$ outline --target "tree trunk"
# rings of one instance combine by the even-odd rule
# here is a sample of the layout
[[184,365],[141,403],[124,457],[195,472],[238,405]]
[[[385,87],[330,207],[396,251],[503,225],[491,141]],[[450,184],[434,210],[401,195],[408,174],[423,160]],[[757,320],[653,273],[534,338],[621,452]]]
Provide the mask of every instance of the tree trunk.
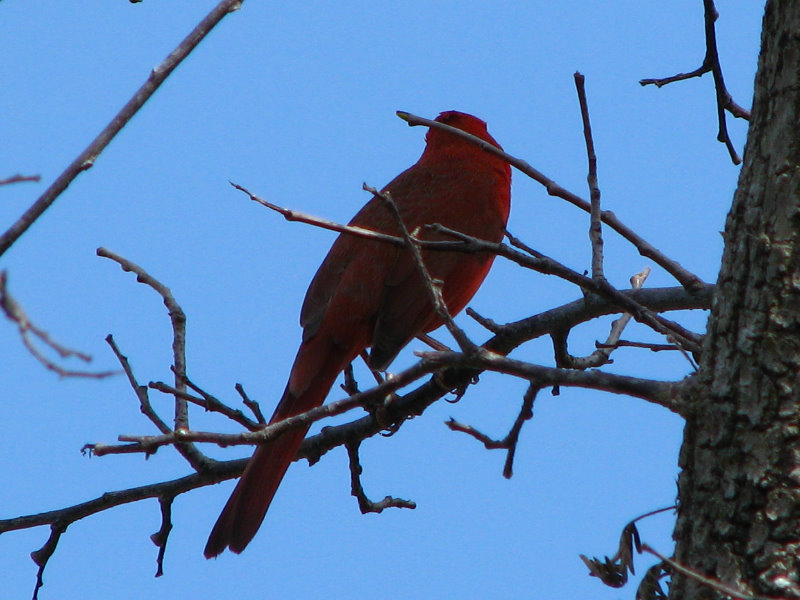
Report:
[[[746,594],[800,599],[800,327],[800,2],[789,0],[768,1],[763,22],[762,41],[751,122],[743,167],[725,231],[725,249],[696,385],[692,389],[693,412],[687,419],[680,458],[679,511],[675,532],[677,562]],[[670,599],[720,598],[718,593],[692,579],[673,574]]]

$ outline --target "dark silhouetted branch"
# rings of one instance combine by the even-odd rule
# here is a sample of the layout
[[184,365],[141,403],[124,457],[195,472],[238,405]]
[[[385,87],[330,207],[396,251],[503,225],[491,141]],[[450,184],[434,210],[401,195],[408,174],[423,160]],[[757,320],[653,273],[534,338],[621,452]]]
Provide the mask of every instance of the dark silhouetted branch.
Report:
[[706,73],[712,73],[715,88],[717,108],[718,128],[717,140],[725,145],[734,164],[741,164],[741,158],[734,148],[728,132],[725,111],[729,112],[735,117],[750,120],[750,112],[734,102],[725,84],[717,46],[715,22],[719,16],[713,0],[703,0],[704,8],[704,25],[706,45],[706,52],[701,66],[692,71],[658,79],[643,79],[639,82],[642,86],[653,85],[660,87],[672,83],[696,77],[700,77]]

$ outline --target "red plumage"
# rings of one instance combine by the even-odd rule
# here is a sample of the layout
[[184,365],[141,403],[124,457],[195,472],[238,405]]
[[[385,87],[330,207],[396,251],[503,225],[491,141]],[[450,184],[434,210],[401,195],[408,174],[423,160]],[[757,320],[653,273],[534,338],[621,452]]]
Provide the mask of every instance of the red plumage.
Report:
[[[404,346],[415,337],[442,325],[433,308],[428,292],[408,249],[341,233],[311,282],[301,312],[303,339],[294,362],[285,391],[270,421],[275,422],[321,405],[340,372],[365,349],[369,347],[371,367],[384,370]],[[438,239],[422,226],[436,223],[494,243],[502,240],[510,209],[510,168],[507,163],[452,133],[431,128],[426,136],[426,147],[418,162],[386,185],[408,229],[426,239]],[[209,536],[204,556],[217,556],[227,547],[237,553],[242,551],[255,535],[287,469],[307,432],[307,427],[288,432],[257,448]],[[443,281],[442,296],[452,316],[462,310],[482,283],[493,261],[493,254],[423,251],[422,258],[432,278]],[[399,236],[396,219],[382,200],[374,197],[356,215],[349,224]],[[479,118],[450,110],[441,114],[436,120],[471,133],[499,147]]]

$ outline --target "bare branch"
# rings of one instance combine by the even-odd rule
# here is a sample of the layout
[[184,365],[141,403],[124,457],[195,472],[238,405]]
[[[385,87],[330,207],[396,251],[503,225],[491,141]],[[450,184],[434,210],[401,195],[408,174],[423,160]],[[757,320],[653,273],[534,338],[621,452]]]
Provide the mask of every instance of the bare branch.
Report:
[[[187,442],[215,443],[221,446],[257,444],[273,439],[287,430],[307,426],[321,419],[341,414],[357,407],[368,407],[397,390],[427,374],[448,367],[496,371],[536,381],[538,385],[564,385],[590,388],[636,396],[658,404],[679,413],[683,410],[676,384],[610,374],[597,371],[586,373],[535,365],[515,360],[478,348],[474,353],[438,352],[423,352],[418,354],[423,358],[417,364],[371,389],[277,422],[257,431],[232,434],[198,431],[168,431],[160,435],[119,435],[118,440],[125,443],[120,445],[92,444],[84,447],[98,456],[134,452],[152,453],[162,446]],[[457,386],[442,382],[438,397]],[[399,421],[393,419],[388,424],[382,412],[381,429]],[[383,406],[387,412],[397,399],[393,399]],[[400,422],[409,416],[405,414]]]
[[156,577],[163,576],[163,562],[169,535],[172,529],[171,514],[174,496],[162,496],[158,498],[161,511],[162,521],[161,527],[158,532],[151,535],[151,540],[158,548]]
[[470,307],[468,307],[465,312],[469,316],[490,332],[494,333],[498,333],[502,327],[492,319],[486,318]]
[[652,84],[660,88],[665,85],[695,77],[699,77],[711,71],[714,81],[717,106],[718,128],[717,140],[725,144],[733,163],[737,165],[741,163],[741,158],[734,148],[728,132],[725,111],[729,112],[736,118],[750,119],[750,112],[734,102],[725,84],[717,46],[716,37],[715,22],[719,16],[713,0],[703,0],[704,8],[704,25],[706,45],[706,52],[701,66],[693,71],[659,79],[642,79],[639,83],[643,86]]
[[416,509],[416,503],[412,501],[387,496],[382,500],[378,502],[374,502],[368,499],[362,486],[360,479],[363,469],[360,463],[358,453],[360,442],[355,442],[350,444],[346,444],[348,454],[351,479],[351,494],[357,498],[359,508],[362,514],[373,513],[380,513],[387,508],[397,508]]
[[[134,374],[127,357],[121,353],[112,335],[110,333],[105,339],[120,363],[134,392],[139,400],[140,410],[156,427],[160,431],[165,434],[171,431],[169,427],[160,417],[155,411],[150,403],[146,386],[139,385]],[[92,448],[88,445],[81,450],[94,452]]]
[[[185,375],[186,371],[185,358],[185,330],[186,318],[183,311],[174,298],[169,288],[149,274],[143,268],[129,260],[101,247],[96,252],[98,256],[110,259],[119,264],[124,271],[136,273],[137,281],[150,287],[159,294],[168,310],[173,331],[173,355],[176,383],[176,388],[181,391],[185,391]],[[176,445],[178,450],[195,470],[201,470],[207,467],[208,459],[193,446],[183,443]],[[185,399],[179,394],[175,394],[175,428],[176,432],[188,430],[188,410]],[[146,393],[139,390],[139,386],[132,381],[141,406],[142,400]],[[158,427],[165,435],[163,420],[160,424],[153,420],[154,410],[147,415]],[[84,448],[95,451],[90,445]]]
[[259,197],[240,185],[233,182],[228,182],[235,188],[246,194],[255,202],[283,215],[287,221],[304,223],[339,233],[344,233],[400,246],[406,245],[402,238],[354,226],[340,224],[295,210],[286,208],[267,201]]
[[0,186],[23,182],[39,182],[42,176],[38,175],[27,176],[19,174],[14,175],[4,179],[0,179]]
[[100,379],[119,374],[121,372],[113,370],[97,372],[65,369],[48,358],[37,348],[32,338],[35,338],[55,352],[63,359],[75,357],[85,362],[92,362],[92,356],[67,347],[53,340],[46,331],[36,326],[28,317],[20,304],[9,292],[7,286],[7,271],[3,270],[0,274],[0,309],[10,321],[16,324],[23,344],[34,358],[35,358],[47,369],[54,372],[62,377],[79,377]]
[[445,421],[445,425],[452,431],[464,433],[482,443],[487,450],[500,449],[507,449],[508,446],[505,438],[500,440],[492,438],[486,434],[476,429],[472,426],[461,423],[452,418]]
[[236,383],[235,388],[242,398],[243,402],[253,413],[258,423],[262,425],[266,424],[266,420],[257,401],[251,400],[240,383]]
[[507,449],[507,455],[502,475],[509,480],[513,475],[513,463],[520,433],[524,422],[532,418],[533,414],[532,409],[536,396],[541,388],[537,384],[531,383],[524,396],[521,410],[510,431],[503,440],[494,440],[472,427],[458,422],[451,418],[444,423],[452,430],[466,433],[484,444],[485,449]]
[[596,280],[605,279],[603,271],[603,245],[600,202],[601,193],[598,185],[597,170],[597,158],[595,152],[588,109],[588,104],[585,91],[585,77],[577,71],[574,76],[579,102],[583,125],[588,161],[588,170],[587,181],[590,193],[590,223],[589,234],[592,251],[592,278]]
[[200,442],[213,443],[223,446],[260,444],[274,439],[288,430],[308,426],[316,421],[341,414],[358,407],[369,406],[378,399],[383,399],[396,390],[436,370],[440,366],[422,361],[367,391],[304,412],[253,431],[233,434],[184,430],[172,431],[168,430],[157,436],[139,435],[118,435],[118,441],[129,442],[123,445],[89,444],[85,448],[97,456],[140,452],[150,454],[162,446],[185,442]]
[[[480,370],[468,367],[447,369],[415,389],[402,396],[394,396],[385,406],[380,420],[371,414],[344,425],[325,428],[321,434],[305,440],[298,454],[313,463],[332,448],[355,439],[365,439],[387,428],[387,423],[393,423],[396,427],[411,416],[420,415],[432,404],[450,391],[473,383]],[[554,327],[570,327],[599,316],[618,312],[617,306],[596,296],[591,296],[505,326],[502,331],[486,342],[483,347],[496,353],[505,354],[527,341],[550,333]],[[680,288],[659,288],[620,292],[635,298],[652,309],[659,311],[709,307],[714,287],[708,284],[701,293],[692,295]],[[683,384],[662,384],[673,387],[674,395],[679,396]],[[541,381],[534,367],[525,378]],[[579,378],[588,374],[559,370],[555,372],[573,373]],[[556,383],[545,381],[545,385]]]
[[[631,313],[636,320],[667,336],[671,337],[691,352],[700,352],[700,337],[676,323],[648,310],[620,292],[605,280],[595,280],[579,273],[538,252],[534,256],[514,250],[500,243],[495,243],[477,239],[448,228],[438,225],[431,227],[436,231],[450,235],[467,243],[471,247],[491,252],[509,259],[523,267],[545,274],[556,275],[579,286],[585,290],[613,300],[625,311]],[[513,246],[526,247],[508,232],[507,235]]]
[[540,386],[560,385],[572,387],[580,387],[637,397],[659,405],[679,414],[685,410],[683,401],[680,396],[681,384],[619,375],[594,370],[588,372],[540,366],[499,355],[479,347],[474,356],[458,353],[436,352],[417,353],[433,365],[499,372],[536,382]]
[[227,14],[240,8],[242,0],[222,0],[156,68],[152,70],[147,80],[112,120],[88,146],[6,232],[0,235],[0,255],[4,254],[28,228],[34,222],[45,212],[80,173],[92,167],[96,159],[110,142],[131,119],[173,71],[203,39]]
[[430,334],[421,334],[417,336],[417,339],[421,341],[430,347],[435,350],[445,351],[449,351],[452,349],[450,347],[429,335]]
[[[587,357],[583,358],[570,357],[569,361],[572,368],[584,369],[597,367],[606,364],[610,361],[610,356],[614,349],[618,347],[617,343],[631,318],[631,313],[624,313],[617,319],[612,322],[611,330],[604,344],[596,344],[597,350]],[[641,272],[631,277],[632,289],[640,289],[650,272],[650,268],[646,267]]]
[[[588,213],[591,213],[591,204],[585,200],[567,190],[524,161],[505,152],[477,137],[451,126],[402,111],[397,111],[397,115],[411,126],[422,126],[438,128],[452,133],[470,141],[484,150],[501,158],[520,171],[544,186],[548,194],[565,200]],[[610,211],[602,211],[601,220],[635,246],[641,255],[651,259],[674,277],[688,291],[699,291],[706,285],[701,279],[684,268],[677,262],[667,257],[625,225]]]
[[179,397],[186,401],[201,407],[210,412],[216,412],[223,415],[241,425],[252,432],[261,429],[262,425],[246,416],[241,410],[230,407],[212,395],[198,388],[187,379],[186,384],[198,393],[203,397],[198,397],[162,382],[149,382],[147,387],[164,393]]
[[[143,268],[129,260],[122,257],[105,248],[99,247],[96,252],[98,256],[110,259],[118,263],[124,271],[136,273],[137,281],[150,287],[161,296],[166,307],[167,307],[173,330],[173,370],[176,380],[176,387],[181,391],[185,391],[186,370],[185,354],[186,336],[186,315],[173,296],[169,288],[149,274]],[[185,399],[176,393],[175,398],[175,430],[189,429],[187,404]]]
[[595,344],[597,348],[610,348],[614,349],[622,347],[630,347],[634,348],[647,349],[653,352],[670,351],[677,351],[681,350],[679,347],[673,344],[658,344],[632,341],[620,339],[612,344],[607,342],[603,343],[599,342]]
[[107,492],[89,501],[56,510],[8,519],[0,519],[0,533],[46,525],[60,524],[61,532],[71,523],[113,507],[150,498],[176,496],[196,488],[217,483],[240,475],[248,459],[241,459],[234,461],[220,462],[214,461],[211,468],[202,473],[195,473],[178,479],[121,490]]
[[37,600],[39,591],[43,585],[43,575],[45,567],[55,551],[62,535],[69,524],[61,521],[56,521],[51,524],[51,530],[50,535],[44,545],[39,549],[31,553],[31,558],[38,567],[36,582],[32,598]]

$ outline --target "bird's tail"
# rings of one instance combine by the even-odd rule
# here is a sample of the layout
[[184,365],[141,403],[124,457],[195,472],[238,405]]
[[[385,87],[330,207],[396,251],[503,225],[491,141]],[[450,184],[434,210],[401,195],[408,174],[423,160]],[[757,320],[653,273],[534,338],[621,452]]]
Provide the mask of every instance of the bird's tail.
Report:
[[[204,551],[205,558],[215,557],[224,551],[226,547],[237,553],[241,553],[258,531],[273,498],[290,464],[293,460],[309,428],[291,429],[273,440],[258,446],[212,530]],[[322,405],[337,376],[353,357],[341,356],[339,360],[331,360],[332,353],[315,348],[313,342],[302,344],[295,361],[287,388],[270,422],[273,423]]]

